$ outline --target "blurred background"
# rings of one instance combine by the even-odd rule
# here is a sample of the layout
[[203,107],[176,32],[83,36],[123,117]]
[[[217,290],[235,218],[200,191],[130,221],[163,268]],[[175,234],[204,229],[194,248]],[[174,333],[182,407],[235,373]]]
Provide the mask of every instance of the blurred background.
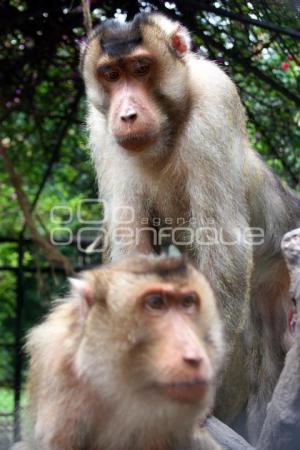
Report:
[[180,21],[192,31],[193,50],[203,56],[217,62],[237,84],[248,115],[248,131],[251,143],[273,170],[291,187],[300,192],[300,4],[297,0],[268,1],[222,0],[145,1],[129,0],[88,1],[69,0],[34,1],[12,0],[0,2],[0,206],[0,449],[7,449],[12,441],[18,438],[20,408],[26,400],[22,387],[27,369],[23,349],[24,337],[29,327],[38,322],[49,307],[52,298],[66,291],[66,274],[72,270],[78,270],[101,261],[101,253],[87,255],[84,249],[95,237],[101,216],[101,207],[97,201],[97,185],[89,154],[84,123],[85,108],[84,91],[79,69],[79,48],[85,34],[82,3],[90,8],[94,26],[107,18],[132,19],[137,12],[159,10]]

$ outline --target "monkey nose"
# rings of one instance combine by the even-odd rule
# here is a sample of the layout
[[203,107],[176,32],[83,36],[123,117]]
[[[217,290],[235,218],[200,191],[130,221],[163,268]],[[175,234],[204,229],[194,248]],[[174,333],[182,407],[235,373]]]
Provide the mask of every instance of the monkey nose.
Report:
[[199,368],[202,362],[202,357],[199,355],[192,353],[188,353],[183,356],[183,361],[189,366],[193,368]]
[[126,123],[130,123],[134,122],[137,118],[137,114],[135,110],[132,108],[127,108],[126,110],[121,113],[120,117],[122,121]]

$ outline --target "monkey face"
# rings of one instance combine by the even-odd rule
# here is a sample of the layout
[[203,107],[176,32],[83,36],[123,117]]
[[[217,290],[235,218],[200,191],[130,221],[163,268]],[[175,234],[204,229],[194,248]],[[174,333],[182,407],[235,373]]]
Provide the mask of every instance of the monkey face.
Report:
[[162,283],[146,286],[139,299],[141,310],[140,322],[148,333],[147,340],[152,343],[147,355],[150,373],[152,373],[154,385],[158,392],[167,398],[182,402],[199,402],[208,390],[214,376],[213,368],[204,344],[198,325],[198,320],[201,313],[201,300],[197,291],[188,286],[179,286],[174,283]]
[[85,82],[88,100],[106,118],[109,132],[113,139],[121,148],[131,152],[140,152],[150,148],[159,142],[167,143],[178,125],[187,113],[187,73],[183,56],[187,53],[189,45],[188,34],[178,23],[172,22],[158,14],[153,15],[139,15],[131,22],[126,24],[111,20],[106,22],[94,31],[82,55],[82,71]]
[[[91,382],[102,392],[112,397],[121,389],[129,395],[164,399],[168,401],[194,405],[198,405],[214,392],[216,378],[220,368],[224,351],[222,333],[222,328],[213,294],[205,278],[189,265],[181,258],[163,258],[131,257],[122,262],[114,263],[108,271],[99,270],[95,271],[96,281],[88,281],[92,286],[88,299],[90,311],[86,317],[85,333],[78,355],[78,366],[81,370],[88,368],[88,375],[93,374]],[[83,292],[87,295],[86,285]],[[103,289],[105,282],[107,286]]]
[[155,103],[149,94],[151,82],[154,76],[155,68],[155,62],[151,55],[141,49],[137,49],[127,57],[118,59],[105,57],[99,59],[97,67],[97,73],[99,81],[109,97],[109,121],[111,125],[111,131],[117,143],[127,150],[138,151],[143,149],[156,142],[160,131],[160,124],[163,120],[159,111]]

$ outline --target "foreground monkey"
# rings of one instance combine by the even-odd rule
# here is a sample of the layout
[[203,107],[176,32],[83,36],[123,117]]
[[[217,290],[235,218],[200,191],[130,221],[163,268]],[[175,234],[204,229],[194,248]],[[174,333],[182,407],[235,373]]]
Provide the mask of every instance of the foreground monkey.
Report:
[[32,433],[26,448],[33,450],[215,450],[220,448],[199,424],[204,421],[213,406],[216,387],[216,379],[221,368],[225,349],[221,323],[212,291],[205,278],[182,258],[136,256],[108,266],[84,272],[79,279],[72,281],[71,295],[57,304],[44,322],[30,332],[27,344],[30,360],[28,388],[29,420]]
[[[107,21],[93,31],[82,53],[82,68],[88,103],[88,123],[92,152],[99,182],[100,198],[106,201],[106,216],[109,235],[109,257],[114,260],[135,250],[148,253],[161,244],[161,238],[167,236],[173,242],[186,247],[198,268],[206,275],[214,290],[225,319],[227,336],[231,346],[231,356],[218,405],[218,416],[229,423],[248,402],[249,428],[252,441],[257,439],[265,414],[265,409],[282,368],[286,349],[289,344],[288,313],[293,307],[288,294],[289,276],[280,251],[280,242],[284,233],[300,222],[300,202],[289,189],[283,186],[251,148],[246,135],[245,115],[237,90],[227,75],[216,65],[191,52],[189,34],[184,27],[160,14],[140,14],[130,23]],[[154,227],[156,218],[161,220],[160,229]]]

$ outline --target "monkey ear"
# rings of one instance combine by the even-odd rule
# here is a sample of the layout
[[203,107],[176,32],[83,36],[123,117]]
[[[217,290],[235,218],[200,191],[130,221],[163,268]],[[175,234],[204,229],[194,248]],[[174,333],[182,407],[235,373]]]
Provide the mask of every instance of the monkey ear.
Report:
[[178,56],[182,56],[187,53],[190,49],[191,45],[191,41],[190,36],[188,30],[184,27],[182,25],[178,24],[178,26],[176,30],[172,33],[171,38],[171,45],[174,49],[176,52]]
[[79,297],[80,301],[80,309],[81,315],[84,319],[86,317],[89,311],[94,302],[93,296],[93,292],[91,284],[88,280],[81,278],[69,278],[69,280],[72,290],[74,294]]
[[191,48],[191,40],[190,35],[188,30],[178,22],[175,22],[164,15],[160,13],[152,13],[151,16],[152,20],[162,31],[166,35],[168,42],[173,49],[176,53],[178,57],[184,56]]

